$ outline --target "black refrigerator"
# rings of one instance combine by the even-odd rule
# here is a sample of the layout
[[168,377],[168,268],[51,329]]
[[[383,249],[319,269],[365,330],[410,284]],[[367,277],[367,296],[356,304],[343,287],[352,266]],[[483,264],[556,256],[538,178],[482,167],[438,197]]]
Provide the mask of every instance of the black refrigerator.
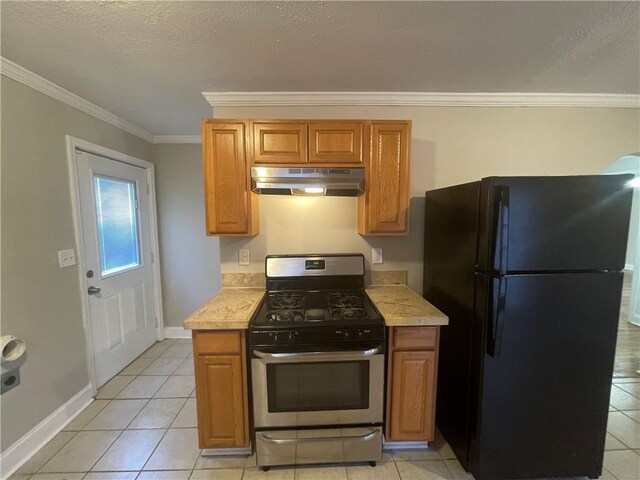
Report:
[[449,325],[441,328],[437,394],[436,423],[464,467],[479,480],[588,476],[595,479],[601,474],[623,278],[623,273],[633,191],[628,185],[633,175],[603,175],[597,176],[539,177],[488,177],[481,181],[425,192],[424,297],[449,316]]

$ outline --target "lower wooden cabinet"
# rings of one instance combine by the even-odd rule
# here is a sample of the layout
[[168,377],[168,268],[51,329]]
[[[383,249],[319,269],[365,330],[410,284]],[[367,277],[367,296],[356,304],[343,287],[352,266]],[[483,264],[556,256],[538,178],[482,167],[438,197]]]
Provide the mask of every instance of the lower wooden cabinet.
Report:
[[245,351],[245,331],[194,331],[193,338],[199,442],[200,448],[240,448],[249,446],[248,397],[247,386],[247,369]]
[[437,368],[438,327],[394,327],[390,329],[387,404],[387,416],[385,438],[389,441],[432,441],[435,437],[435,403]]

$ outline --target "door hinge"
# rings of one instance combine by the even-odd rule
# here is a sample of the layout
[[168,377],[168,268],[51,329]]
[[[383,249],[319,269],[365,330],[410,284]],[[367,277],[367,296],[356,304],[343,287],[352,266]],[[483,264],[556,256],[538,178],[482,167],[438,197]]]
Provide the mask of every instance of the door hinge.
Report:
[[150,192],[150,185],[148,181],[146,184],[147,189],[147,193],[149,196]]
[[157,316],[155,319],[155,323],[156,329],[159,325],[159,322]]
[[151,262],[154,263],[155,263],[155,256],[154,252],[150,252],[151,258]]

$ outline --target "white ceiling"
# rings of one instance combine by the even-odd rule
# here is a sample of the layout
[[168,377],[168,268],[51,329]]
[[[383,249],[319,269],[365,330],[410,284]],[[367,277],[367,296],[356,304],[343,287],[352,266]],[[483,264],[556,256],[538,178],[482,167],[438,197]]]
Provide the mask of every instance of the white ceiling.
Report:
[[1,1],[1,55],[154,134],[198,134],[200,118],[212,112],[200,92],[251,91],[508,92],[542,92],[640,94],[640,2],[197,2],[167,1],[69,2]]

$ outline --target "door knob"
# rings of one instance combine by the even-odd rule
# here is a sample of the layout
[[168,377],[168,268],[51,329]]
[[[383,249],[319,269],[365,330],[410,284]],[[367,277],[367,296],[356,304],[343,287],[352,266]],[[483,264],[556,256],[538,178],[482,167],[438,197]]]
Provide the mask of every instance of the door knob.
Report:
[[101,292],[101,288],[100,288],[93,286],[89,286],[88,289],[88,294],[91,295],[99,294]]

